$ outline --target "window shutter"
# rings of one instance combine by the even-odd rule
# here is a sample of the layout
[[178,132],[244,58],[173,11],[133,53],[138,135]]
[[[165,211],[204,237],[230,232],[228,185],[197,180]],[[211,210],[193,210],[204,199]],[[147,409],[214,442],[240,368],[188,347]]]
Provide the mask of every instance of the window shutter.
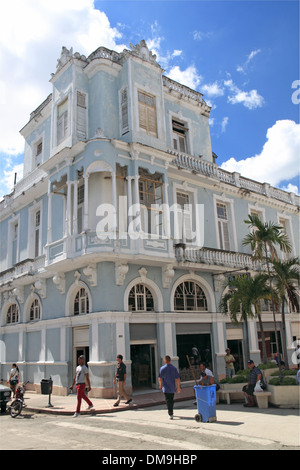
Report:
[[68,99],[65,100],[65,101],[58,106],[57,113],[57,144],[58,144],[64,140],[68,133]]
[[87,116],[86,95],[86,94],[79,91],[77,91],[77,135],[80,140],[85,140],[87,136],[86,134]]
[[128,102],[127,89],[125,89],[121,91],[121,128],[122,134],[126,133],[129,129],[128,110]]
[[138,98],[139,120],[139,124],[140,128],[145,129],[147,133],[155,135],[157,138],[157,118],[155,101],[155,97],[142,92],[138,90]]
[[147,132],[147,111],[145,107],[143,105],[139,104],[139,127],[146,130]]

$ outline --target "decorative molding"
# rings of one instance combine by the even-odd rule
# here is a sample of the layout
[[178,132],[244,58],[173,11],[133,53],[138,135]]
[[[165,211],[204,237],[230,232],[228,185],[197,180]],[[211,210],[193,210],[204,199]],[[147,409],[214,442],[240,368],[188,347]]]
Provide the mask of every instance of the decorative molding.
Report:
[[97,264],[94,263],[90,264],[85,268],[83,270],[84,275],[87,276],[90,285],[94,287],[97,286],[97,270],[96,265]]
[[147,271],[145,267],[143,267],[138,270],[140,271],[138,271],[141,278],[142,282],[145,282],[146,280],[147,275]]
[[38,279],[34,284],[35,289],[37,290],[41,298],[45,299],[46,297],[46,280],[44,279]]
[[224,284],[225,280],[225,276],[222,274],[214,276],[213,277],[214,283],[214,287],[216,292],[219,292]]
[[131,43],[129,44],[132,50],[131,51],[132,54],[141,59],[151,63],[155,65],[159,65],[157,62],[157,56],[154,54],[149,50],[145,40],[141,40],[139,43],[134,46]]
[[121,286],[124,284],[125,279],[127,272],[128,274],[129,267],[127,263],[123,263],[117,262],[119,263],[115,263],[115,279],[116,285]]
[[163,288],[169,288],[171,284],[171,282],[175,274],[175,271],[172,264],[168,264],[168,265],[162,267],[162,280]]
[[65,289],[66,285],[65,278],[65,274],[63,273],[55,273],[55,274],[52,279],[54,284],[56,285],[58,289],[61,294],[65,294]]
[[19,286],[14,289],[13,290],[13,294],[19,301],[22,305],[24,302],[24,286]]

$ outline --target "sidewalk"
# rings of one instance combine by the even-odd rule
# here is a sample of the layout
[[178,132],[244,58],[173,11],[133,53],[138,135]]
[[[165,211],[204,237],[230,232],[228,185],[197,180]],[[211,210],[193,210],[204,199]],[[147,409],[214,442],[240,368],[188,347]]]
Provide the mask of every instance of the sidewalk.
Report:
[[[124,400],[121,401],[118,407],[114,407],[114,403],[116,402],[116,398],[109,399],[99,398],[90,398],[94,406],[93,411],[86,411],[87,405],[83,399],[81,407],[81,414],[89,414],[94,413],[99,414],[103,413],[124,411],[130,409],[135,409],[148,407],[165,404],[165,398],[163,392],[156,390],[145,393],[133,394],[133,400],[130,405],[126,405]],[[50,400],[52,407],[48,407],[49,400],[49,396],[35,393],[36,392],[26,391],[25,396],[26,410],[30,411],[64,415],[73,415],[76,409],[77,400],[76,393],[71,394],[67,396],[61,396],[51,395]],[[175,397],[175,401],[183,401],[195,398],[193,386],[186,388],[182,388],[180,395],[176,394]]]
[[[205,432],[210,432],[221,437],[233,436],[237,439],[241,438],[245,440],[255,441],[259,444],[280,443],[287,448],[292,447],[300,450],[300,430],[299,409],[283,409],[272,407],[267,409],[251,408],[244,408],[242,403],[234,403],[230,405],[221,402],[217,407],[217,421],[213,423],[196,423]],[[143,409],[160,405],[165,405],[165,398],[163,392],[155,390],[144,393],[133,393],[133,401],[127,406],[122,399],[118,407],[114,407],[115,399],[90,398],[94,405],[94,410],[86,411],[87,404],[82,400],[81,415],[112,413],[123,411],[140,409],[143,414]],[[38,413],[48,413],[52,415],[73,415],[76,409],[77,400],[76,393],[68,396],[51,396],[50,401],[53,407],[47,407],[50,397],[26,390],[25,398],[26,410]],[[175,405],[176,415],[180,418],[171,422],[183,427],[186,425],[186,419],[194,419],[198,407],[189,407],[195,402],[194,387],[182,388],[180,395],[175,394],[175,403],[191,400],[190,404]],[[164,414],[162,419],[166,419],[167,413]],[[153,414],[153,419],[156,419],[156,414]]]

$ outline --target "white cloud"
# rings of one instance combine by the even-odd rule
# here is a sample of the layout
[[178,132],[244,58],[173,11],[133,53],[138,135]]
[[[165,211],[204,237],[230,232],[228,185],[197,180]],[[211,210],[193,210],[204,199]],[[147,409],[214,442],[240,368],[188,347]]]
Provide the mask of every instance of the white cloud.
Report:
[[287,186],[283,186],[279,188],[287,192],[290,192],[295,193],[295,194],[300,196],[299,190],[298,186],[297,186],[293,184],[289,183]]
[[195,30],[193,33],[193,39],[196,41],[202,41],[202,40],[210,38],[212,35],[212,33],[210,32],[202,32],[198,30]]
[[224,94],[224,89],[217,81],[211,84],[205,84],[201,86],[201,92],[202,92],[209,97],[213,98],[223,96]]
[[224,117],[221,124],[221,130],[223,134],[226,130],[226,128],[228,124],[229,119],[228,117]]
[[196,67],[192,65],[183,70],[181,70],[179,66],[175,66],[170,69],[168,73],[168,77],[184,85],[193,89],[196,89],[199,85],[202,79],[202,78],[198,73]]
[[236,69],[237,69],[237,71],[242,73],[246,73],[247,70],[250,63],[254,58],[255,56],[261,52],[261,50],[259,49],[252,51],[251,52],[247,57],[246,61],[241,65],[238,65]]
[[238,161],[234,158],[231,158],[222,164],[221,168],[231,172],[238,172],[243,176],[261,182],[267,182],[274,186],[278,186],[281,181],[290,180],[300,174],[299,158],[300,152],[300,125],[290,120],[279,120],[270,128],[269,128],[266,135],[267,139],[260,154]]
[[51,72],[55,72],[57,60],[59,58],[62,46],[71,47],[82,54],[88,55],[101,45],[119,51],[124,49],[126,45],[118,45],[117,41],[121,40],[121,34],[116,28],[112,28],[105,13],[95,9],[93,0],[15,0],[11,2],[2,2],[0,9],[0,66],[1,72],[0,95],[0,113],[3,118],[0,129],[0,152],[15,154],[23,152],[24,146],[23,138],[19,135],[19,131],[29,119],[29,115],[47,96],[52,91],[49,82]]
[[254,89],[248,92],[240,90],[234,83],[231,79],[224,81],[224,85],[230,89],[228,90],[232,93],[231,96],[228,96],[228,102],[235,104],[240,103],[249,109],[255,109],[262,106],[264,102],[264,100],[262,96],[258,94],[257,90]]

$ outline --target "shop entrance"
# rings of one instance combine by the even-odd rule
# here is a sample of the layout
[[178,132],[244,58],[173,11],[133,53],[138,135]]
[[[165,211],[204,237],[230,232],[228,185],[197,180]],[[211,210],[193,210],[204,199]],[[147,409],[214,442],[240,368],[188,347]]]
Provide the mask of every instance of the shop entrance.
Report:
[[212,359],[211,338],[210,334],[176,334],[177,346],[177,354],[179,358],[179,371],[182,381],[188,381],[193,380],[193,374],[190,369],[188,360],[186,356],[188,356],[197,380],[200,376],[200,369],[199,364],[202,362],[212,371]]
[[156,388],[157,381],[156,352],[156,344],[131,344],[130,353],[132,364],[131,368],[132,372],[132,383],[133,389]]

